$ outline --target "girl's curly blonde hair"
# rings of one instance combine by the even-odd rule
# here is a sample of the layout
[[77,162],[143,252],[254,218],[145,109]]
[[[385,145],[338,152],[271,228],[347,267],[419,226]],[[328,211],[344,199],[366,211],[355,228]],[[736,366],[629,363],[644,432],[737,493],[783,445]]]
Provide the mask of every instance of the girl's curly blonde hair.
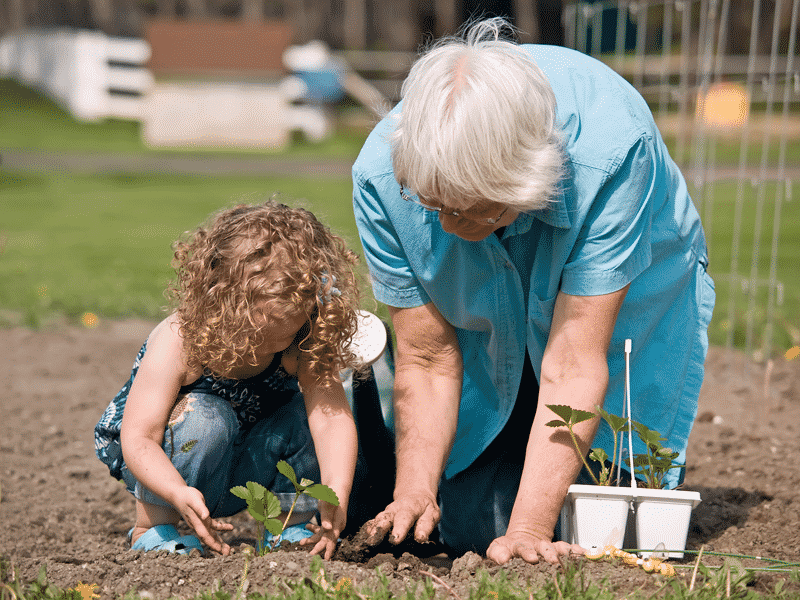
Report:
[[240,205],[217,212],[207,222],[175,243],[173,264],[177,277],[167,291],[176,307],[189,368],[202,369],[218,377],[226,377],[236,365],[255,364],[259,330],[253,318],[254,309],[276,309],[278,318],[288,312],[304,314],[309,321],[295,339],[312,374],[323,386],[335,381],[340,370],[354,366],[356,356],[347,348],[356,330],[359,295],[353,268],[357,261],[356,255],[309,211],[269,201],[256,205]]

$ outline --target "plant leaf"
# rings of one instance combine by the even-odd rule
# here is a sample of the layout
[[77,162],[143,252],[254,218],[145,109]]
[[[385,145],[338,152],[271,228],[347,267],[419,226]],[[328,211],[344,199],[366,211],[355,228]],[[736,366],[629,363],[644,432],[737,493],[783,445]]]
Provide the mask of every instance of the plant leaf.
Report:
[[280,502],[275,494],[267,490],[264,499],[265,513],[268,518],[275,518],[281,513],[281,509]]
[[305,489],[306,488],[310,486],[314,483],[312,480],[305,478],[301,478],[300,482],[300,486]]
[[283,530],[283,524],[280,520],[273,518],[269,518],[264,521],[264,526],[273,536],[277,536],[282,534]]
[[645,444],[660,447],[660,442],[666,439],[662,437],[660,433],[654,430],[649,429],[648,427],[641,423],[633,421],[632,424],[640,438]]
[[234,495],[242,499],[247,501],[251,498],[251,494],[249,492],[245,487],[241,486],[237,486],[230,489],[230,492]]
[[670,460],[670,461],[678,457],[679,453],[674,451],[673,452],[671,448],[661,447],[656,450],[655,454],[659,457]]
[[594,448],[589,455],[589,458],[598,462],[603,466],[608,457],[606,451],[602,448]]
[[264,496],[267,491],[265,487],[258,483],[249,480],[246,484],[248,490],[253,498],[261,500]]
[[299,486],[295,472],[291,465],[284,460],[280,460],[277,464],[278,471],[290,480],[295,488],[296,490]]
[[546,426],[551,427],[566,427],[567,423],[563,421],[559,420],[553,420],[547,423],[546,422]]
[[573,425],[593,418],[597,415],[591,412],[573,408],[567,405],[545,405],[551,410],[569,424]]
[[314,484],[306,489],[305,493],[312,497],[329,503],[335,506],[339,506],[339,501],[335,492],[328,486],[321,484]]
[[575,424],[595,418],[596,416],[593,412],[577,409],[573,409],[572,424]]
[[264,506],[262,502],[257,504],[253,503],[248,503],[248,511],[251,516],[256,520],[263,523],[266,517],[264,513]]
[[546,405],[547,409],[548,408],[557,415],[565,422],[569,422],[572,416],[573,408],[567,405]]
[[627,419],[622,417],[606,411],[601,407],[597,407],[598,412],[601,416],[608,424],[615,433],[622,431],[627,425]]

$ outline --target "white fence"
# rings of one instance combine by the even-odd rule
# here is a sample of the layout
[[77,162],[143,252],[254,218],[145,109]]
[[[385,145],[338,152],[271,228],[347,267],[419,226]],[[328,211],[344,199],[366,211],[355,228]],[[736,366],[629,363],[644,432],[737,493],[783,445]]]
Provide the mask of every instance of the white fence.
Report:
[[102,33],[88,30],[57,29],[53,30],[23,30],[9,34],[0,40],[0,75],[14,78],[25,84],[42,91],[60,103],[78,119],[90,121],[110,117],[138,119],[142,116],[142,100],[153,84],[153,77],[144,66],[150,56],[150,46],[142,39],[108,37]]
[[[789,345],[800,345],[800,295],[796,278],[778,263],[782,244],[797,242],[781,239],[781,226],[796,218],[797,206],[792,203],[793,190],[800,182],[800,165],[787,161],[787,149],[800,144],[800,62],[797,57],[799,0],[650,0],[579,2],[565,4],[565,31],[568,45],[602,59],[631,81],[652,105],[662,132],[675,142],[672,152],[687,176],[712,249],[711,270],[717,285],[718,298],[711,335],[729,346],[741,346],[755,359],[765,359]],[[721,147],[738,149],[738,157],[723,158]],[[719,247],[730,239],[730,247]]]
[[[79,120],[92,121],[110,117],[130,119],[142,122],[142,141],[151,146],[192,147],[280,148],[287,144],[292,131],[301,131],[308,139],[319,141],[332,133],[332,122],[325,107],[315,101],[306,85],[296,77],[288,77],[278,81],[193,81],[156,83],[146,64],[152,54],[149,44],[143,39],[110,37],[97,31],[67,29],[23,30],[0,38],[0,76],[11,77],[48,95]],[[358,93],[364,84],[357,89],[349,83],[361,84],[356,75],[346,72],[341,83],[359,99],[374,100],[373,96]],[[327,49],[317,49],[316,54],[327,58]],[[303,48],[292,47],[295,52]]]

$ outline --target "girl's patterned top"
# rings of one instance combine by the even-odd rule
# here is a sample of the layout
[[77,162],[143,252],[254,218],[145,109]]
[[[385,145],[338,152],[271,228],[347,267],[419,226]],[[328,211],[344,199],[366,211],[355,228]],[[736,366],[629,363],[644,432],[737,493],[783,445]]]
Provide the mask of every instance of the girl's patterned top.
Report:
[[[203,375],[194,383],[181,387],[180,395],[197,392],[216,395],[228,402],[235,411],[241,428],[246,430],[284,404],[289,402],[299,390],[297,379],[286,372],[281,365],[281,354],[277,352],[272,362],[264,371],[250,378],[240,380],[217,378],[211,375]],[[120,443],[121,424],[126,401],[147,346],[145,341],[136,357],[129,379],[106,408],[95,428],[95,450],[98,458],[108,466],[112,476],[120,480],[122,468],[124,463]]]

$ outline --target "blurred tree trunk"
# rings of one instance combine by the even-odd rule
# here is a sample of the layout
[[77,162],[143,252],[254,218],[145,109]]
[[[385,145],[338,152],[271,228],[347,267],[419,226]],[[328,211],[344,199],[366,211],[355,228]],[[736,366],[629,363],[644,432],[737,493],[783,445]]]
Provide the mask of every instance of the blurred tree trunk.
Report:
[[113,28],[114,16],[114,4],[113,0],[90,0],[92,14],[93,18],[100,29],[109,34]]
[[6,5],[8,24],[10,30],[20,29],[29,25],[29,17],[37,10],[37,4],[36,0],[8,0],[6,1],[0,0],[0,3]]
[[458,25],[456,22],[456,0],[435,0],[436,37],[454,34]]
[[538,42],[540,38],[540,33],[538,21],[538,13],[537,0],[514,0],[514,9],[516,16],[516,26],[519,31],[520,42],[527,43]]
[[251,22],[257,22],[263,20],[264,16],[264,11],[263,0],[242,0],[241,7],[241,20]]
[[90,0],[92,17],[98,27],[105,33],[109,35],[134,37],[143,35],[142,26],[142,12],[139,0]]
[[23,4],[23,0],[8,0],[8,3],[4,6],[5,19],[4,27],[6,27],[10,30],[21,29],[25,24],[25,13]]
[[374,13],[371,36],[367,39],[371,43],[377,43],[380,49],[405,51],[416,50],[419,42],[418,37],[418,24],[416,20],[416,3],[412,0],[388,0],[373,4]]
[[343,13],[343,34],[344,46],[348,49],[361,50],[365,49],[367,40],[366,13],[367,8],[366,4],[366,0],[344,0]]
[[185,15],[187,19],[205,19],[207,15],[205,0],[183,0],[185,4]]

